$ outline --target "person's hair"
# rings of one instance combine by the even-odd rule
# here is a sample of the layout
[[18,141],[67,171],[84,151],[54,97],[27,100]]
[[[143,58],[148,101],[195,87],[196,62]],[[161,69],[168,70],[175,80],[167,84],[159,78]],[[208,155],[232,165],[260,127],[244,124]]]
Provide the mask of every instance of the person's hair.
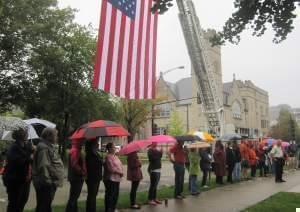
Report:
[[17,141],[24,141],[26,140],[28,135],[27,130],[22,128],[19,128],[15,130],[12,132],[12,138]]
[[41,138],[50,142],[53,142],[55,138],[55,137],[57,134],[57,130],[53,128],[52,128],[47,127],[43,129],[41,136]]
[[107,151],[111,150],[113,146],[113,144],[114,143],[111,142],[107,143],[106,148]]

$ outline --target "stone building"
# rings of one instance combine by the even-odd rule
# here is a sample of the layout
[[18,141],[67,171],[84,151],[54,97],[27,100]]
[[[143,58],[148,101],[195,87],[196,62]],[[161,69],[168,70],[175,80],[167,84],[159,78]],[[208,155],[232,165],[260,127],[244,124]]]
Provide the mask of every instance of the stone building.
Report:
[[[262,89],[257,87],[250,81],[234,80],[232,82],[224,83],[223,88],[224,127],[224,133],[231,133],[235,132],[245,137],[254,138],[263,136],[267,133],[269,126],[269,104],[268,93]],[[155,107],[160,112],[154,117],[155,133],[158,134],[162,134],[167,131],[170,125],[170,119],[171,113],[175,111],[178,113],[186,132],[196,130],[207,131],[209,130],[206,122],[206,117],[202,111],[201,102],[198,101],[197,96],[197,86],[192,74],[192,77],[179,80],[177,83],[172,83],[165,81],[161,75],[157,84],[157,97],[164,100]]]

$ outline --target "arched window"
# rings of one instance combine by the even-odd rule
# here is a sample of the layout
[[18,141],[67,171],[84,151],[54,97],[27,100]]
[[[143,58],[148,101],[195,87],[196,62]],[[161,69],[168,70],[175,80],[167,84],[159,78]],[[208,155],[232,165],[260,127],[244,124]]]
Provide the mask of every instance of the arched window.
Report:
[[238,101],[234,101],[232,105],[232,110],[233,118],[240,119],[241,119],[242,116],[241,107],[240,103]]

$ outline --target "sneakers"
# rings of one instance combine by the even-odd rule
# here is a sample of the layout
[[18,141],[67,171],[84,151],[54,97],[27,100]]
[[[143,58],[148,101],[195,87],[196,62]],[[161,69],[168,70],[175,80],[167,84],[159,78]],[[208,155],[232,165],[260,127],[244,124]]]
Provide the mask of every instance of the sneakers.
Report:
[[162,204],[162,201],[161,201],[157,199],[153,201],[157,204]]
[[134,205],[133,205],[129,208],[133,209],[137,209],[137,210],[142,208],[138,205],[136,204]]
[[210,186],[204,185],[203,188],[208,188]]
[[180,199],[181,200],[185,198],[184,196],[180,195],[179,195],[174,198],[176,199]]
[[147,202],[149,203],[147,204],[154,206],[156,206],[158,203],[155,202],[157,201],[151,200]]

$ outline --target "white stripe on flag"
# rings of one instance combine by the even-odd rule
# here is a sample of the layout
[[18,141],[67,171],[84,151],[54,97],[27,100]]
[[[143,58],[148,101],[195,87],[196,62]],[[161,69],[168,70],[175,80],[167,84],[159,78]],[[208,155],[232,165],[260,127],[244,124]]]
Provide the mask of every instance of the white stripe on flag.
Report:
[[125,94],[126,85],[127,69],[128,53],[129,47],[129,41],[130,35],[129,37],[130,31],[130,27],[131,19],[127,17],[126,16],[125,33],[124,41],[123,56],[121,77],[120,96],[125,98],[126,97]]
[[107,3],[106,18],[105,30],[104,35],[104,43],[102,51],[102,59],[100,67],[100,73],[99,88],[103,90],[104,90],[105,85],[106,71],[107,61],[108,55],[110,30],[111,26],[111,22],[112,6],[110,3]]
[[[151,15],[150,37],[149,54],[149,79],[147,83],[148,83],[148,98],[151,99],[152,97],[152,92],[155,92],[152,90],[156,88],[154,87],[153,89],[153,85],[152,80],[156,80],[154,79],[153,78],[153,73],[154,71],[152,67],[153,65],[153,47],[154,43],[153,41],[155,29],[154,31],[154,15]],[[155,83],[156,85],[156,82]]]
[[115,94],[116,94],[116,83],[120,83],[118,82],[116,82],[116,78],[118,61],[119,44],[120,36],[120,30],[121,26],[122,12],[119,10],[117,10],[116,17],[116,21],[115,30],[116,28],[115,34],[113,52],[112,69],[112,71],[111,76],[112,74],[110,85],[110,93]]
[[136,73],[137,55],[138,46],[139,30],[140,20],[141,4],[141,0],[136,1],[137,5],[136,4],[137,11],[136,9],[135,27],[133,45],[132,59],[131,72],[130,91],[130,98],[133,99],[135,98],[135,81]]
[[149,5],[149,0],[145,0],[145,4],[143,22],[142,42],[141,53],[141,60],[140,67],[138,71],[140,72],[139,87],[140,85],[139,98],[141,98],[142,99],[144,95],[144,78],[145,60],[146,53],[145,49],[146,45],[146,40],[147,34],[146,36],[147,28],[147,24],[148,14],[149,14],[148,10],[150,10]]

